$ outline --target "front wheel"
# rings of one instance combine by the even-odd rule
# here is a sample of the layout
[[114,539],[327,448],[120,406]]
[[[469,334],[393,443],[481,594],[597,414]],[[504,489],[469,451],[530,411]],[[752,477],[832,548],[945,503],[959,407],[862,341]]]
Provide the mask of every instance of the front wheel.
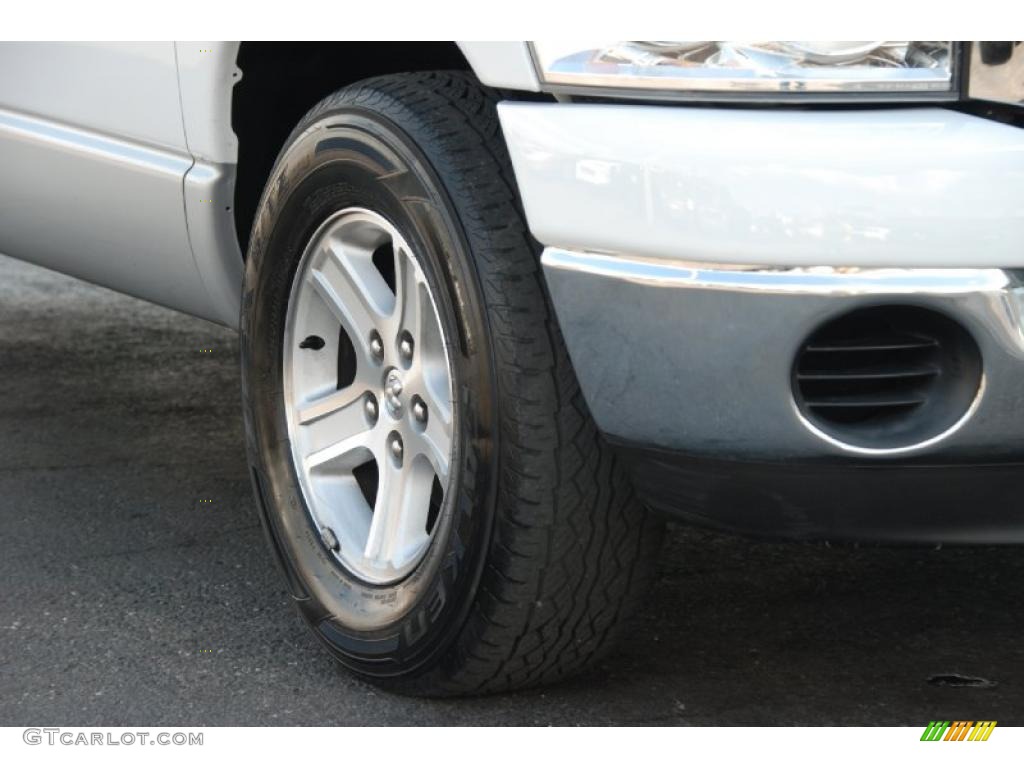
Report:
[[243,386],[248,452],[267,531],[303,617],[330,651],[356,674],[408,692],[434,695],[499,690],[553,681],[585,667],[607,650],[645,584],[654,561],[659,525],[640,508],[616,459],[600,439],[581,396],[543,284],[535,246],[526,229],[496,115],[495,94],[461,73],[418,73],[365,80],[329,96],[306,115],[283,148],[261,200],[247,259],[242,317]]

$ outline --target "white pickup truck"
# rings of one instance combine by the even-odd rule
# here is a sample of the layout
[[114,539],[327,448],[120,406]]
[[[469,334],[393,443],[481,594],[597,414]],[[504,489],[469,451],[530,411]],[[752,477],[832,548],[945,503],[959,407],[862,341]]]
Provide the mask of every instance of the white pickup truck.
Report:
[[301,615],[330,652],[358,675],[403,691],[435,695],[497,690],[554,681],[606,653],[649,581],[666,513],[732,530],[802,538],[942,542],[1024,542],[1024,317],[1024,47],[1017,43],[612,41],[584,43],[76,43],[0,45],[0,251],[240,330],[247,448],[261,518]]

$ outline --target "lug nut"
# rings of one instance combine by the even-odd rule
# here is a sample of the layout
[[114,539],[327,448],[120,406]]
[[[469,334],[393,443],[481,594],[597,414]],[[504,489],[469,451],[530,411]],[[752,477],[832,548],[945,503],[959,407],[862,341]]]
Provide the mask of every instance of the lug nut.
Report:
[[412,409],[413,415],[417,422],[424,423],[427,421],[427,406],[418,396],[413,400]]
[[400,436],[394,435],[391,439],[389,447],[392,455],[400,464],[402,460],[404,448]]
[[328,527],[324,527],[322,530],[322,537],[325,544],[333,551],[338,551],[340,547],[339,541],[332,529]]
[[367,394],[364,406],[365,412],[371,423],[376,423],[378,416],[378,406],[375,397],[371,394]]
[[383,356],[384,350],[382,341],[378,333],[375,331],[371,333],[370,340],[370,346],[371,352],[375,360],[379,362],[383,360]]
[[402,335],[400,340],[399,349],[402,359],[407,362],[411,361],[413,354],[414,347],[413,340],[410,334],[406,331]]

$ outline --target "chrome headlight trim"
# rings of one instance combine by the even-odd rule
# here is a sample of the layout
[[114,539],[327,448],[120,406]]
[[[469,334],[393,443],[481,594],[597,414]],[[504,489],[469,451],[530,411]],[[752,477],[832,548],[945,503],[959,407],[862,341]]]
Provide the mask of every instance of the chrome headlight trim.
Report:
[[[652,100],[716,102],[789,102],[908,101],[941,102],[958,100],[961,63],[961,44],[948,40],[948,63],[938,68],[852,65],[840,56],[806,55],[802,64],[782,67],[783,60],[774,52],[780,66],[776,69],[704,66],[690,67],[603,62],[596,66],[584,56],[596,50],[613,55],[617,44],[595,43],[598,47],[580,50],[579,54],[558,59],[556,69],[551,54],[545,55],[545,42],[529,42],[529,49],[543,90],[558,94]],[[778,43],[786,47],[791,62],[801,53],[800,44]],[[907,45],[879,41],[865,45],[881,49],[886,46]],[[649,46],[681,46],[686,44],[651,42]],[[708,43],[723,48],[732,45],[742,49],[742,44]]]

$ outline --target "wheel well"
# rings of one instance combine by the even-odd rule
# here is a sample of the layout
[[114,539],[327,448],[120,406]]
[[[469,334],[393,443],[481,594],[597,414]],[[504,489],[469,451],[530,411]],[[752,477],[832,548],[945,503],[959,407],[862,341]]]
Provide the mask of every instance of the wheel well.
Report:
[[238,240],[245,254],[258,202],[275,159],[288,135],[304,114],[321,99],[338,89],[361,79],[382,74],[440,69],[470,69],[454,42],[383,43],[379,42],[278,43],[242,42],[236,61],[244,76],[234,89],[232,100],[232,127],[239,142],[234,211]]

